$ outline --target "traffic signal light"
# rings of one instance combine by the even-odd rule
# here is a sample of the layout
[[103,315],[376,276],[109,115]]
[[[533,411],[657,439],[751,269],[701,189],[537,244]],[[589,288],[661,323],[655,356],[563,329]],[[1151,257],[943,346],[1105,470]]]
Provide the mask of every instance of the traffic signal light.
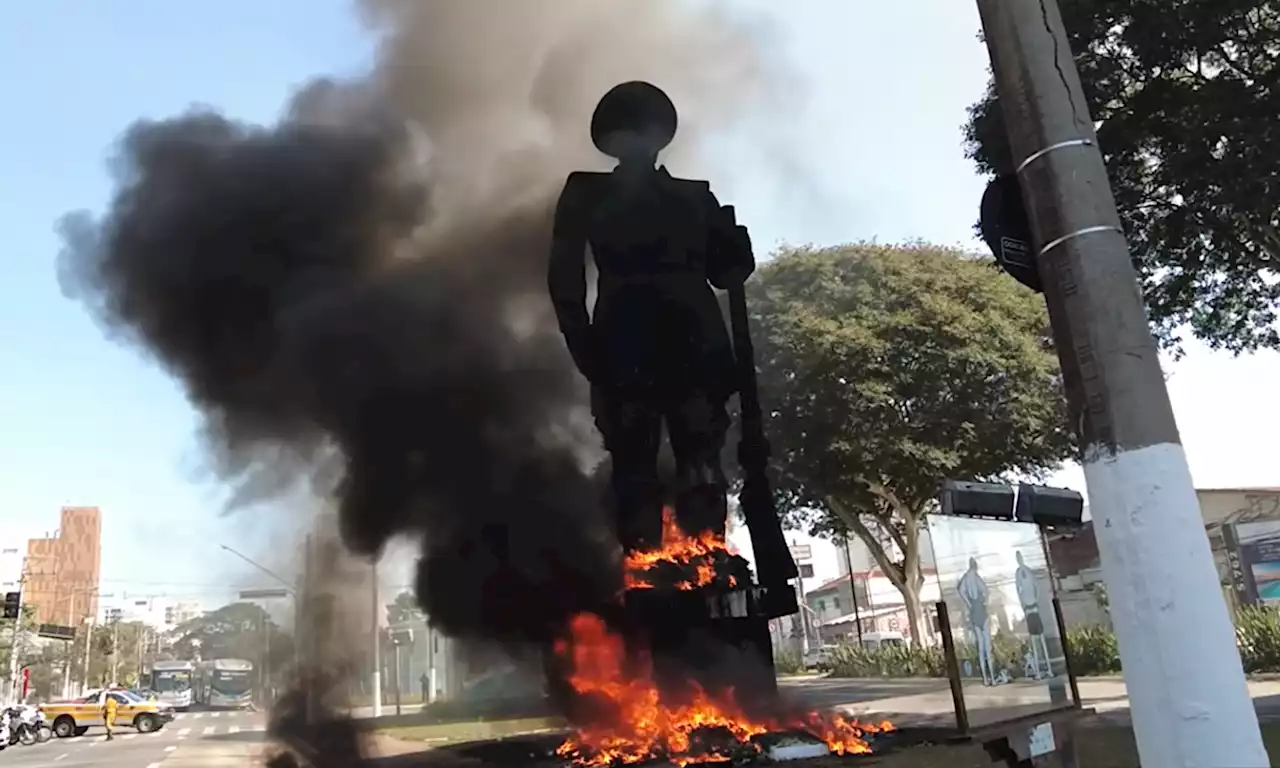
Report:
[[1070,528],[1081,526],[1084,503],[1083,495],[1073,490],[1030,485],[1023,483],[1019,487],[1015,511],[1015,519],[1022,522],[1033,522],[1041,526]]
[[4,601],[3,618],[8,619],[18,619],[20,616],[21,596],[21,592],[9,592],[5,594]]

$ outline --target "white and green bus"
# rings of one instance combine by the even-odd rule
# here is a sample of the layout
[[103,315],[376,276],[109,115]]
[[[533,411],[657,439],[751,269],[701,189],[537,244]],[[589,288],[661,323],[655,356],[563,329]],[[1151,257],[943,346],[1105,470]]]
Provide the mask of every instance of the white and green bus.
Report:
[[193,703],[193,679],[197,663],[190,661],[170,660],[153,662],[144,675],[144,687],[155,693],[159,701],[179,711],[187,711]]
[[193,686],[195,702],[204,706],[220,708],[246,708],[252,705],[255,693],[254,689],[255,673],[253,664],[247,660],[237,659],[216,659],[199,662],[196,666]]

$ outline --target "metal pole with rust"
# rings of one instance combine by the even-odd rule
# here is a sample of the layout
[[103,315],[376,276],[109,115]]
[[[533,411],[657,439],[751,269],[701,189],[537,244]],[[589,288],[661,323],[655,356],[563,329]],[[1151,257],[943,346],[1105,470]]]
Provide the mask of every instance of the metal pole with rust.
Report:
[[1225,602],[1135,272],[1056,0],[977,0],[1018,182],[1029,218],[1037,262],[1080,443],[1095,532],[1126,681],[1140,760],[1148,768],[1262,767],[1269,765],[1235,642],[1235,632]]

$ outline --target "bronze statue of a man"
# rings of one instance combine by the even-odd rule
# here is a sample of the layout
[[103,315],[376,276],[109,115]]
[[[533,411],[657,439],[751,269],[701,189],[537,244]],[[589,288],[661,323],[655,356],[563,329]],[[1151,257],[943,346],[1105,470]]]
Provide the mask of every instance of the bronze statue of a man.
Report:
[[[747,229],[737,225],[731,208],[721,207],[706,181],[678,179],[656,165],[658,154],[675,136],[678,115],[670,99],[656,85],[629,81],[610,90],[598,104],[590,124],[594,146],[619,162],[611,173],[576,172],[569,175],[556,208],[548,283],[560,327],[576,366],[591,384],[593,415],[612,459],[612,486],[616,500],[619,537],[625,551],[653,548],[661,543],[661,513],[664,497],[657,470],[661,436],[664,424],[677,467],[676,515],[686,533],[725,532],[727,484],[720,457],[729,424],[727,401],[737,388],[734,352],[715,291],[741,285],[755,269]],[[598,273],[597,298],[591,314],[586,305],[586,249],[589,245]]]

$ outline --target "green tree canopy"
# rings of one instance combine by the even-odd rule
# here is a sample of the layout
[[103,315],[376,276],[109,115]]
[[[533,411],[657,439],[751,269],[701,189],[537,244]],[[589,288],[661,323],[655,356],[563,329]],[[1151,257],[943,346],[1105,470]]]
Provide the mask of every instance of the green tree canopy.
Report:
[[238,658],[260,663],[269,646],[271,666],[277,670],[290,659],[292,652],[292,638],[275,624],[267,611],[257,604],[246,602],[236,602],[221,607],[186,622],[173,630],[173,651],[178,658],[193,659],[198,654],[201,659]]
[[[1264,0],[1058,0],[1090,112],[1099,125],[1099,141],[1157,334],[1167,343],[1184,324],[1211,346],[1237,351],[1280,347],[1275,321],[1280,289],[1280,153],[1275,148],[1280,135],[1280,4]],[[971,109],[967,130],[969,153],[983,172],[1007,172],[1013,165],[999,109],[991,91]]]
[[858,244],[818,250],[805,248],[783,253],[758,271],[747,287],[763,395],[779,488],[794,525],[805,525],[815,534],[850,532],[864,541],[890,580],[902,591],[914,626],[919,619],[920,527],[944,479],[991,479],[1011,474],[1039,476],[1072,454],[1057,359],[1050,344],[1044,303],[987,262],[951,249],[921,244],[894,246]]
[[398,594],[393,602],[387,606],[388,624],[398,624],[423,618],[423,613],[412,592],[403,591]]

